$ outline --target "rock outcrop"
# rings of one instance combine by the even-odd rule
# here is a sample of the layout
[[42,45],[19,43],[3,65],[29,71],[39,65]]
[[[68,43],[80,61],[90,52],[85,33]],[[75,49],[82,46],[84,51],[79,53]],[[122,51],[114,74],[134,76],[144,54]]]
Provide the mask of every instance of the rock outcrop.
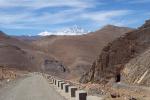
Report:
[[0,81],[8,79],[15,79],[17,77],[16,72],[14,69],[10,69],[6,68],[0,66]]
[[150,49],[149,47],[147,51],[146,49],[146,51],[135,58],[129,61],[125,66],[125,67],[121,73],[122,79],[123,82],[128,83],[134,85],[150,86]]
[[[122,80],[121,71],[125,68],[125,64],[126,64],[132,59],[136,57],[142,53],[149,47],[150,47],[150,21],[146,21],[146,22],[143,26],[136,30],[125,34],[125,35],[117,39],[110,43],[105,47],[104,48],[98,58],[93,64],[90,70],[85,74],[84,74],[80,80],[80,82],[84,83],[92,81],[91,82],[103,83],[105,84],[111,82],[118,82]],[[138,73],[142,73],[144,72],[140,72]],[[130,73],[132,73],[131,71]],[[147,73],[146,71],[145,73]]]
[[138,29],[140,29],[149,28],[150,26],[150,20],[146,20],[145,24]]

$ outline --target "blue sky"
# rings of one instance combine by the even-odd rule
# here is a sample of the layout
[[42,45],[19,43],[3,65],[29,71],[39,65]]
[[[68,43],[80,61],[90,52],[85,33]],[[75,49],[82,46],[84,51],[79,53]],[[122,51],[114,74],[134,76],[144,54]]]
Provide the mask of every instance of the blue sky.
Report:
[[77,25],[83,28],[88,31],[95,31],[108,24],[111,24],[119,26],[124,26],[129,27],[136,28],[143,24],[145,20],[150,19],[150,11],[149,13],[150,7],[150,0],[0,0],[0,30],[1,30],[8,34],[13,35],[35,35],[46,30],[49,31],[56,31],[75,25]]

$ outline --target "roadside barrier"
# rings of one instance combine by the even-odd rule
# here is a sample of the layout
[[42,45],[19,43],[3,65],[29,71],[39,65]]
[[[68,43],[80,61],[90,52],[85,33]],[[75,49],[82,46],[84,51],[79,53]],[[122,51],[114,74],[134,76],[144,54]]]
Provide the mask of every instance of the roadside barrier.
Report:
[[74,86],[69,86],[69,92],[71,97],[75,97],[75,93],[77,90],[78,89]]
[[64,84],[63,86],[64,92],[68,93],[69,92],[69,88],[71,85],[67,83],[68,84]]
[[76,91],[76,100],[86,100],[87,96],[87,92],[82,90],[78,91],[80,90]]
[[60,87],[60,82],[63,82],[61,80],[57,80],[57,86]]
[[75,100],[87,100],[87,92],[82,90],[80,90],[75,86],[74,86],[68,82],[65,81],[54,77],[49,75],[45,77],[45,74],[44,77],[51,81],[51,83],[59,89],[63,91],[65,93],[69,94],[71,98],[75,98]]
[[66,83],[64,82],[60,82],[60,89],[63,90],[63,85]]

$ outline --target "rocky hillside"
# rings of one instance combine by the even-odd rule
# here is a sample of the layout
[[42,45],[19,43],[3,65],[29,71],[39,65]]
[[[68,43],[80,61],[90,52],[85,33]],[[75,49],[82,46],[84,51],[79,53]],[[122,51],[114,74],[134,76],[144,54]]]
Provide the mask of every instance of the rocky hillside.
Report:
[[126,64],[124,69],[123,70],[121,74],[122,78],[122,81],[126,83],[131,83],[129,84],[137,85],[150,86],[150,48],[143,53],[130,61]]
[[[59,73],[65,74],[68,73],[68,70],[66,66],[64,66],[62,62],[60,62],[53,57],[49,54],[47,54],[40,50],[40,48],[35,47],[35,46],[28,43],[29,42],[22,41],[12,37],[5,35],[2,31],[0,34],[0,66],[5,67],[11,68],[15,68],[20,70],[37,71],[47,72],[48,73],[55,74],[59,75]],[[62,74],[61,76],[63,76]]]
[[16,77],[16,73],[14,69],[9,69],[1,67],[0,68],[0,81],[7,79],[15,79]]
[[[146,22],[143,26],[136,30],[128,33],[121,37],[108,44],[102,51],[98,58],[93,64],[90,70],[84,75],[82,77],[80,81],[81,82],[95,82],[100,83],[119,82],[123,80],[123,78],[121,75],[122,70],[124,69],[126,74],[125,75],[131,74],[130,75],[125,77],[130,78],[129,81],[131,83],[137,78],[140,79],[139,78],[138,76],[148,74],[147,69],[148,71],[149,65],[147,65],[145,66],[146,63],[142,65],[143,67],[143,68],[141,67],[140,66],[140,65],[134,69],[133,66],[131,67],[130,65],[132,65],[136,66],[139,62],[134,60],[134,64],[129,62],[133,58],[137,57],[150,47],[150,21],[146,21]],[[149,81],[149,78],[146,77],[145,80]],[[128,66],[127,69],[129,68],[126,73],[126,66]],[[146,59],[143,57],[144,58],[143,63],[144,63]],[[139,80],[138,80],[135,82],[139,82]],[[131,78],[134,76],[135,78]],[[128,62],[130,64],[127,64]],[[138,69],[139,67],[141,68],[139,69]],[[131,70],[129,69],[132,68]],[[137,75],[138,73],[139,75]],[[140,57],[139,58],[140,60]],[[125,65],[126,64],[128,65]]]
[[63,62],[64,62],[64,64],[68,66],[71,71],[71,72],[73,75],[74,78],[75,76],[79,77],[86,71],[90,68],[92,62],[96,59],[96,55],[98,55],[104,46],[109,42],[119,37],[125,33],[130,31],[133,30],[125,27],[120,27],[109,25],[106,26],[102,28],[102,29],[95,32],[90,33],[86,35],[72,36],[50,36],[44,37],[38,40],[33,42],[33,44],[39,46],[37,47],[43,48],[44,51],[50,54],[51,54],[59,60]]

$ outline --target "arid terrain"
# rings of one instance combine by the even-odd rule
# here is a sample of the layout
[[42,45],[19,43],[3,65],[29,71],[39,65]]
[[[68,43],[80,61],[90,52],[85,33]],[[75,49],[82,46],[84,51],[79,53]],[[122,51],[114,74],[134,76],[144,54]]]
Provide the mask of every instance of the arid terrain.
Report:
[[[56,74],[56,72],[58,76],[60,72],[61,72],[65,74],[69,72],[69,70],[64,66],[62,62],[60,62],[53,57],[49,54],[47,54],[41,51],[40,48],[37,48],[29,43],[15,38],[10,36],[7,36],[5,33],[1,32],[0,33],[0,57],[1,55],[0,62],[0,66],[2,67],[11,68],[15,68],[20,70],[35,71],[47,72],[52,74]],[[60,76],[62,76],[61,74]]]
[[[102,29],[92,33],[86,34],[88,35],[74,36],[49,36],[38,38],[30,39],[32,40],[22,37],[15,37],[7,36],[5,33],[1,32],[0,39],[1,39],[0,46],[1,46],[0,51],[1,49],[0,55],[2,56],[0,59],[0,64],[1,66],[10,67],[28,70],[31,71],[42,71],[57,75],[62,74],[66,74],[70,72],[71,74],[67,77],[74,78],[80,78],[81,75],[89,69],[96,56],[104,46],[104,45],[127,32],[133,30],[128,28],[123,27],[119,27],[110,25],[103,27]],[[65,73],[60,73],[60,72],[64,72]]]
[[[26,38],[15,37],[9,36],[2,32],[0,32],[0,68],[0,72],[1,86],[6,83],[19,77],[25,76],[22,73],[37,72],[41,72],[49,74],[63,79],[67,79],[71,84],[76,85],[80,88],[88,91],[88,94],[95,95],[95,94],[101,97],[109,100],[114,99],[124,100],[126,98],[130,100],[148,100],[149,98],[148,94],[150,90],[148,87],[150,86],[149,66],[150,50],[150,21],[148,20],[142,26],[137,29],[132,29],[124,27],[119,27],[110,25],[106,26],[99,30],[85,35],[73,36],[54,36],[56,35],[41,37],[35,37],[34,39]],[[78,83],[79,80],[82,83]]]
[[[141,93],[137,95],[144,94],[148,94],[150,89],[149,88],[150,84],[149,71],[149,55],[150,37],[150,33],[149,35],[150,29],[150,20],[146,21],[144,25],[133,31],[125,34],[125,35],[111,42],[106,46],[103,49],[98,58],[93,64],[90,70],[85,74],[81,77],[80,82],[85,83],[91,82],[92,83],[97,83],[105,85],[108,89],[105,88],[107,91],[112,87],[120,93],[130,93],[132,91],[136,91],[136,92],[132,94]],[[138,100],[145,100],[144,97],[140,99]],[[138,99],[138,96],[134,96],[137,97]],[[149,98],[145,99],[148,100]],[[121,92],[121,91],[123,91],[125,92]]]
[[0,0],[0,100],[150,100],[150,11],[149,13],[150,5],[150,0]]
[[131,31],[132,29],[124,27],[119,27],[111,25],[108,25],[95,32],[90,33],[86,35],[76,36],[49,36],[41,38],[35,41],[33,41],[33,45],[35,45],[44,50],[46,53],[51,54],[55,57],[60,61],[61,61],[70,69],[71,73],[72,76],[73,75],[72,79],[73,78],[79,77],[78,78],[89,69],[92,63],[97,57],[97,56],[101,51],[104,46],[109,42],[121,36],[127,32]]

